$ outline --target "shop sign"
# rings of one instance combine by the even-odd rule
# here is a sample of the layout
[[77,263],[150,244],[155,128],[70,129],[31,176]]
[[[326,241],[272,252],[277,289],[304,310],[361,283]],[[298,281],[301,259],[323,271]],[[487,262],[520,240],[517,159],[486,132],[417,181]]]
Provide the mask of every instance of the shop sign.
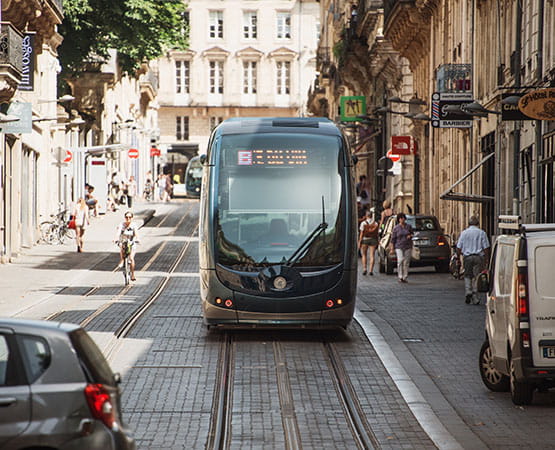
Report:
[[544,89],[539,89],[522,96],[518,104],[519,110],[526,115],[534,119],[541,120],[555,120],[555,88],[548,88]]
[[152,147],[150,150],[150,156],[153,157],[157,156],[161,156],[161,150],[155,147]]
[[35,54],[35,33],[26,33],[23,38],[22,51],[22,72],[21,81],[18,86],[18,90],[31,91],[35,90],[34,89]]
[[432,122],[432,126],[436,128],[468,128],[472,127],[472,119],[459,108],[450,108],[456,111],[450,111],[447,107],[452,106],[459,107],[464,104],[471,103],[473,99],[472,93],[459,92],[447,93],[442,93],[436,92],[432,94],[431,105],[432,109],[431,114]]
[[[505,104],[501,101],[501,118],[503,121],[522,120],[533,120],[533,118],[526,115],[518,108],[518,103],[512,104]],[[526,94],[522,93],[502,93],[502,100],[503,100],[509,97],[516,97],[521,98]]]
[[398,155],[407,155],[414,154],[415,152],[414,144],[414,140],[412,136],[391,136],[391,145],[392,153]]
[[340,99],[340,115],[341,121],[357,121],[362,120],[356,116],[367,114],[366,113],[366,96],[342,96]]

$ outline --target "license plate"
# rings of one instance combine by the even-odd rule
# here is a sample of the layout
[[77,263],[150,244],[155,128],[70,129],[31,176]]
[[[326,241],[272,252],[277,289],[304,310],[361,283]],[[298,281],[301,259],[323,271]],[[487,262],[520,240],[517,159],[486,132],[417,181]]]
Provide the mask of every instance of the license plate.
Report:
[[415,240],[414,243],[415,246],[425,246],[430,245],[430,240],[428,239],[417,239],[419,240]]
[[543,357],[546,358],[555,358],[555,347],[543,347]]

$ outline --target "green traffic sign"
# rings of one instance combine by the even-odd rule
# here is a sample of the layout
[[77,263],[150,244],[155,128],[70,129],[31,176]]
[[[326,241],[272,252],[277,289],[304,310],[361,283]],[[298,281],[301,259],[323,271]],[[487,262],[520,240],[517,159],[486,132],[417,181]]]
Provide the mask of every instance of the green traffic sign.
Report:
[[366,96],[342,96],[340,99],[340,113],[341,121],[357,121],[362,120],[356,116],[362,115],[366,115]]

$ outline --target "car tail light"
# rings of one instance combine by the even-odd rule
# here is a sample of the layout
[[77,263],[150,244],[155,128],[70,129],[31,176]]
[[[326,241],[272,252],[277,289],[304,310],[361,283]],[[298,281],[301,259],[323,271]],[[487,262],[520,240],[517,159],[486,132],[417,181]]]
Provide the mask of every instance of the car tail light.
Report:
[[523,347],[528,348],[530,347],[530,336],[528,332],[522,332],[521,337],[522,335],[522,343]]
[[87,401],[93,417],[102,421],[108,428],[112,429],[116,423],[116,420],[114,408],[112,404],[110,395],[103,384],[88,384],[84,390]]
[[438,238],[437,245],[440,246],[448,245],[448,243],[447,238],[443,235],[439,235]]
[[519,273],[517,279],[517,288],[518,310],[518,315],[520,318],[528,316],[529,312],[527,290],[527,277],[526,273]]

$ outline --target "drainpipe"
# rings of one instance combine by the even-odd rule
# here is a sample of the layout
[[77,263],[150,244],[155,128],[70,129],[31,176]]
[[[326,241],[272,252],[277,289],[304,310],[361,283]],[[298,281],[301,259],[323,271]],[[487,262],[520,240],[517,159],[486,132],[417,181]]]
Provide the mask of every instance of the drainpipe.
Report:
[[[513,215],[520,215],[519,175],[520,172],[519,167],[520,143],[521,127],[521,121],[515,121],[514,140],[513,165]],[[522,1],[518,0],[517,4],[516,19],[515,57],[516,63],[514,78],[514,83],[517,87],[521,85],[521,57],[522,35],[521,31],[522,27]]]
[[[535,201],[535,223],[541,223],[545,222],[547,218],[542,213],[542,197],[545,195],[543,187],[542,172],[542,167],[539,163],[543,157],[542,122],[541,120],[537,120],[535,130],[536,165],[536,179],[535,188],[536,192]],[[537,48],[537,68],[536,73],[537,85],[541,84],[543,76],[543,50],[544,28],[544,0],[540,0],[538,6],[538,25]]]

